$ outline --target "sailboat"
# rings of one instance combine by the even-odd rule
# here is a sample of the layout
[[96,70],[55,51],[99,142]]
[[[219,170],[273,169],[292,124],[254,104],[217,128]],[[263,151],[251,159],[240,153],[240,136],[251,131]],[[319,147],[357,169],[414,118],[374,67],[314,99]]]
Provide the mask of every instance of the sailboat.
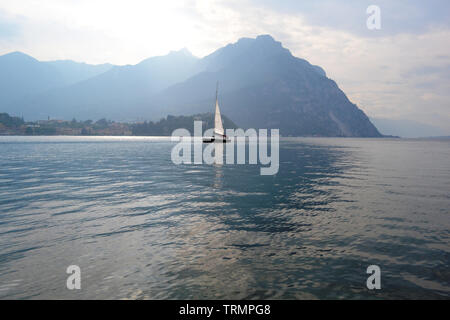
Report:
[[222,121],[218,102],[218,84],[217,82],[216,89],[216,99],[215,108],[214,135],[213,137],[203,138],[203,142],[206,143],[216,142],[221,143],[225,143],[230,141],[230,139],[225,135]]

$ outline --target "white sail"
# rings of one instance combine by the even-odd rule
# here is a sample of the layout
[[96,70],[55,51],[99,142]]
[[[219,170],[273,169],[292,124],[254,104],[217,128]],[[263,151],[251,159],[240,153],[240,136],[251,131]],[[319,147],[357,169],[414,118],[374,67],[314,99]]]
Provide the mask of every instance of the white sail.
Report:
[[219,135],[224,136],[224,130],[221,117],[219,106],[217,98],[216,99],[215,119],[215,124],[214,133]]

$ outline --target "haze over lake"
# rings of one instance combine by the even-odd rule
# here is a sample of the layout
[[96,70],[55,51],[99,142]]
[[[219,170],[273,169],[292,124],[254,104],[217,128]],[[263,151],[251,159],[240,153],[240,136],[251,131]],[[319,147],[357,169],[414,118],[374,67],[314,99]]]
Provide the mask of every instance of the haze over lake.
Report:
[[[170,156],[174,143],[163,137],[0,137],[0,299],[33,298],[77,298],[100,299],[132,298],[169,299],[263,298],[284,299],[311,298],[450,298],[450,161],[450,140],[361,139],[351,138],[285,138],[280,140],[280,168],[276,176],[261,176],[257,165],[173,165]],[[70,265],[81,266],[82,290],[69,291],[66,287],[66,268]],[[366,286],[366,268],[374,264],[380,266],[382,290],[369,291]]]

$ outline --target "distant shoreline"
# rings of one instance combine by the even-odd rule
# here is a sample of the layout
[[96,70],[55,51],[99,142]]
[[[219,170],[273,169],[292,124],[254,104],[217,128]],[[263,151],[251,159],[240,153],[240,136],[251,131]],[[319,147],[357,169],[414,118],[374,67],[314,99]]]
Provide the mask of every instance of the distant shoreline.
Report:
[[[420,137],[414,138],[394,136],[370,137],[355,137],[333,136],[286,136],[280,135],[280,138],[286,139],[293,138],[291,139],[300,138],[319,138],[356,139],[377,139],[375,140],[384,139],[390,139],[413,140],[429,140],[427,139],[436,140],[445,140],[450,139],[450,136],[438,137]],[[57,135],[59,134],[51,135],[37,135],[15,134],[0,134],[0,137],[81,137],[79,138],[86,137],[122,137],[138,137],[147,138],[151,137],[164,138],[171,138],[171,135]]]
[[[214,117],[213,113],[198,114],[190,116],[177,116],[169,115],[156,122],[150,121],[145,121],[132,123],[111,121],[103,118],[95,122],[91,120],[80,121],[75,119],[70,121],[66,120],[53,119],[25,122],[23,118],[12,116],[6,113],[0,113],[0,136],[9,136],[13,135],[20,136],[122,136],[170,136],[175,129],[184,128],[190,132],[194,132],[194,121],[202,121],[204,126],[204,130],[214,127]],[[344,136],[311,135],[299,136],[285,136],[281,133],[282,137],[294,137],[351,138],[400,138],[395,136],[375,136],[371,137],[355,136],[354,137]],[[233,129],[239,128],[236,124],[224,115],[222,115],[223,127]]]

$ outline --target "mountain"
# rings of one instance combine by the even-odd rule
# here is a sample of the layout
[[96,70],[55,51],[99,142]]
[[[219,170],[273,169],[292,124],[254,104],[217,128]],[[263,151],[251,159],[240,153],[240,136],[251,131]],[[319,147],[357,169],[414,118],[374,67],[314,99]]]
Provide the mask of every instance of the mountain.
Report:
[[27,110],[23,108],[24,102],[48,91],[54,89],[60,89],[77,82],[85,80],[102,73],[113,67],[109,64],[97,65],[92,65],[84,63],[79,63],[68,60],[41,62],[30,56],[20,52],[14,52],[0,56],[0,103],[2,111],[8,111],[16,114],[23,113]]
[[213,111],[216,81],[219,81],[219,98],[222,112],[243,128],[279,128],[282,135],[303,136],[352,136],[377,137],[382,136],[361,109],[348,100],[346,96],[333,80],[329,79],[323,69],[293,55],[277,41],[267,34],[254,38],[243,38],[216,51],[201,59],[196,58],[185,49],[171,53],[165,56],[149,58],[136,65],[116,66],[105,72],[85,80],[25,97],[18,103],[14,103],[15,114],[23,113],[26,118],[37,119],[46,118],[48,114],[53,118],[99,119],[104,117],[115,120],[127,121],[139,119],[157,120],[170,114],[177,115],[199,114]]
[[222,48],[199,61],[201,72],[185,81],[164,90],[153,98],[152,108],[143,108],[138,112],[143,115],[186,114],[186,109],[191,113],[205,112],[212,109],[214,87],[217,80],[220,84],[220,99],[223,112],[243,127],[268,128],[280,128],[281,135],[304,136],[352,136],[377,137],[382,136],[361,109],[349,101],[333,80],[329,79],[321,68],[310,64],[305,60],[294,57],[288,50],[270,36],[266,35],[252,39],[244,38],[235,43]]
[[[54,88],[61,84],[62,78],[56,69],[49,65],[40,62],[32,57],[20,52],[13,52],[0,57],[0,102],[2,106],[2,111],[12,111],[3,108],[8,104],[18,99]],[[15,107],[13,111],[20,112],[20,105]]]
[[104,64],[94,65],[84,63],[80,63],[69,60],[58,60],[54,61],[42,62],[51,66],[59,73],[62,78],[64,85],[71,85],[88,79],[94,77],[107,71],[114,67],[113,65],[108,63]]
[[63,88],[57,88],[24,100],[23,102],[24,114],[33,119],[46,118],[48,114],[53,118],[65,118],[70,119],[74,117],[82,119],[92,118],[97,119],[104,117],[117,120],[134,120],[141,116],[134,110],[139,106],[146,106],[151,100],[152,95],[178,82],[186,79],[195,72],[195,66],[198,59],[185,49],[178,51],[174,51],[165,56],[154,57],[144,60],[136,65],[116,66],[106,72],[99,75]]

